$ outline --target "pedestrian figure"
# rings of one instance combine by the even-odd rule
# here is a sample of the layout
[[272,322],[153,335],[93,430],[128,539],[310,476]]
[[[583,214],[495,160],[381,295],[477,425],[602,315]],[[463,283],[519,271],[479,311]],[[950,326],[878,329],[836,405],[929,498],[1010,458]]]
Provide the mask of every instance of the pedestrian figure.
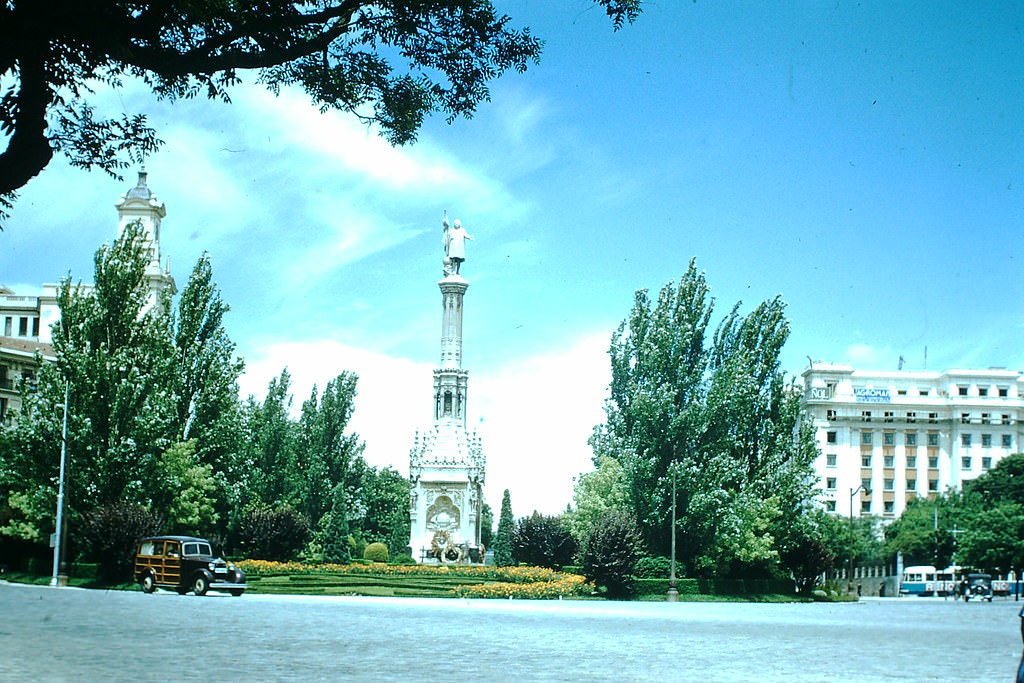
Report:
[[857,592],[858,598],[862,597],[862,584],[858,581],[857,588]]
[[[1018,668],[1016,676],[1016,683],[1024,683],[1024,652],[1022,652],[1022,656]],[[1024,642],[1024,608],[1022,608],[1019,614],[1021,621],[1021,632],[1022,642]]]

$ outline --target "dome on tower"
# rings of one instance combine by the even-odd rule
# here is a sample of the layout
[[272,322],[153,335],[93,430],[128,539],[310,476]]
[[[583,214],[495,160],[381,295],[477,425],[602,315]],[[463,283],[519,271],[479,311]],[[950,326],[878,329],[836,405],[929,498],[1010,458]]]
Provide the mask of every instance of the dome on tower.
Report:
[[147,182],[148,173],[144,170],[140,170],[139,175],[138,182],[136,186],[126,193],[125,199],[136,199],[149,200],[156,197],[148,187]]

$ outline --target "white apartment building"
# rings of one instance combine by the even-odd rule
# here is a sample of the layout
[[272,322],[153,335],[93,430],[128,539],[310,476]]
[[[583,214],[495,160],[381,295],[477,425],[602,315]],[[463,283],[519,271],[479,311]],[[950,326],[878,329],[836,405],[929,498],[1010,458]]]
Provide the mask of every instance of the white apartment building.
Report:
[[813,421],[821,454],[814,465],[820,481],[821,499],[827,510],[844,515],[872,514],[891,519],[899,516],[913,497],[935,495],[948,489],[959,490],[964,482],[979,476],[1009,454],[1023,452],[1024,374],[1004,369],[953,369],[940,372],[920,371],[905,372],[863,371],[847,366],[814,362],[804,373],[804,406]]

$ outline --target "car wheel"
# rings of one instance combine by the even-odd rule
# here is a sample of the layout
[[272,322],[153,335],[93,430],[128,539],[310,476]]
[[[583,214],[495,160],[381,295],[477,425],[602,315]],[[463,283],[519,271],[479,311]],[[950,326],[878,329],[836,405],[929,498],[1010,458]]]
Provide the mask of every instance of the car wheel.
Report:
[[142,591],[148,594],[155,592],[155,582],[154,578],[151,574],[147,574],[141,579],[140,583]]
[[229,591],[231,595],[237,597],[242,595],[244,591],[239,589],[232,589]]
[[192,584],[192,590],[196,596],[201,596],[205,595],[209,588],[209,583],[207,579],[204,575],[201,574],[196,576]]

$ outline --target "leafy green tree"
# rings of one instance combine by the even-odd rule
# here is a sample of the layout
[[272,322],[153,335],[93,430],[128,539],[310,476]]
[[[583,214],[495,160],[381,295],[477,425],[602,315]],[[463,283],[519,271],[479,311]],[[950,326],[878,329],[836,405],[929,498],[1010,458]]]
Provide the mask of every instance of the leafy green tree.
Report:
[[980,503],[1009,502],[1024,504],[1024,454],[1015,454],[1003,458],[992,468],[977,478],[968,482],[964,486],[964,493],[967,498],[972,498]]
[[612,510],[627,511],[632,509],[629,493],[629,485],[622,467],[618,460],[609,455],[598,455],[596,469],[580,475],[574,485],[573,500],[575,507],[563,515],[565,522],[576,540],[581,544],[594,524]]
[[497,566],[512,566],[514,562],[512,551],[512,535],[514,527],[514,523],[509,490],[505,489],[503,496],[500,517],[493,545],[494,561]]
[[154,509],[164,511],[167,526],[170,532],[190,535],[200,534],[207,535],[213,531],[219,517],[214,508],[214,493],[217,488],[211,465],[200,463],[196,454],[196,440],[191,440],[174,444],[163,453],[156,467],[156,477],[160,490],[154,502]]
[[494,529],[493,530],[494,520],[493,511],[487,503],[483,503],[481,511],[481,542],[485,548],[490,548]]
[[535,511],[531,516],[520,519],[513,528],[511,536],[512,555],[515,562],[560,570],[565,564],[571,564],[578,550],[578,546],[571,532],[559,517],[545,516]]
[[690,573],[703,575],[766,574],[777,568],[779,560],[775,539],[812,496],[812,464],[817,451],[810,425],[802,424],[799,400],[779,369],[779,355],[790,330],[779,298],[763,302],[747,316],[738,315],[738,305],[720,322],[709,343],[708,328],[715,306],[704,276],[693,262],[678,284],[668,283],[653,303],[645,290],[637,292],[633,309],[613,337],[610,349],[612,376],[605,423],[597,427],[591,440],[597,465],[602,455],[611,455],[621,463],[629,488],[629,496],[650,552],[663,555],[669,551],[672,471],[677,481],[676,501],[683,561]]
[[[346,433],[354,408],[357,379],[355,374],[345,372],[328,382],[321,396],[317,397],[317,387],[313,388],[310,398],[303,403],[301,416],[297,426],[294,462],[292,468],[294,490],[290,496],[300,511],[315,524],[333,507],[330,497],[332,489],[339,484],[354,493],[361,485],[365,462],[362,458],[363,445],[357,435]],[[349,495],[349,501],[359,500],[357,495]],[[349,511],[350,519],[360,516]]]
[[[174,411],[173,393],[167,391],[174,368],[169,329],[169,301],[165,298],[152,303],[145,272],[149,260],[143,229],[133,222],[112,245],[101,247],[95,257],[94,287],[72,286],[70,278],[64,279],[57,298],[62,317],[53,327],[53,344],[59,370],[69,384],[69,449],[74,455],[70,479],[75,503],[80,510],[116,503],[147,504],[153,495],[155,461],[168,445]],[[59,393],[62,382],[49,388],[51,395]]]
[[956,541],[953,530],[958,525],[962,527],[964,520],[963,498],[958,494],[948,493],[932,498],[915,498],[909,502],[900,517],[885,528],[885,548],[888,554],[902,553],[906,565],[929,565],[944,568],[952,564]]
[[251,398],[245,408],[245,417],[244,421],[250,452],[248,459],[252,464],[252,475],[247,502],[256,502],[271,506],[285,503],[290,500],[289,493],[297,487],[293,470],[295,458],[295,426],[288,416],[292,399],[290,392],[291,375],[284,369],[279,377],[274,378],[270,381],[265,399],[261,404]]
[[244,362],[235,355],[235,346],[224,325],[224,318],[229,310],[213,280],[213,272],[208,254],[204,253],[198,260],[181,295],[172,325],[175,370],[170,377],[175,398],[175,413],[171,438],[178,442],[194,440],[197,460],[210,467],[217,482],[216,492],[211,492],[219,517],[226,521],[231,511],[243,508],[243,493],[251,469],[242,457],[244,437],[238,379],[244,368]]
[[810,505],[786,527],[786,532],[777,539],[777,544],[781,562],[781,568],[793,578],[801,592],[810,593],[817,585],[819,577],[842,562],[843,555],[838,542],[848,528],[843,525],[844,520],[834,515],[830,515],[817,506]]
[[583,571],[586,578],[605,590],[608,597],[618,598],[627,597],[633,592],[633,574],[642,550],[642,540],[640,532],[631,513],[616,511],[610,511],[596,524],[591,527],[582,550]]
[[409,544],[411,529],[411,522],[409,512],[409,503],[411,486],[409,480],[390,467],[379,469],[368,466],[364,471],[358,493],[364,504],[364,516],[358,521],[362,536],[371,541],[382,542],[396,553],[404,553]]
[[961,565],[978,569],[998,575],[1005,575],[1011,571],[1024,568],[1024,504],[1004,500],[993,504],[973,510],[967,521],[967,527],[958,539],[957,558]]
[[[127,165],[124,155],[137,162],[161,144],[142,115],[106,120],[98,117],[89,100],[96,83],[119,89],[126,77],[140,78],[158,97],[172,99],[202,95],[227,102],[241,71],[256,70],[259,81],[274,92],[291,83],[302,87],[322,109],[336,109],[375,124],[392,143],[411,142],[426,115],[441,111],[450,119],[472,115],[477,105],[489,97],[488,83],[510,69],[522,71],[538,59],[543,43],[526,29],[519,30],[487,0],[425,0],[414,2],[343,0],[263,0],[260,4],[179,0],[142,4],[120,0],[102,0],[86,3],[57,0],[9,0],[0,6],[0,74],[8,85],[0,101],[0,128],[9,136],[6,150],[0,156],[0,199],[9,207],[15,191],[46,167],[56,150],[66,155],[74,167],[98,167],[113,176]],[[616,29],[640,13],[640,0],[594,0],[611,18]]]

